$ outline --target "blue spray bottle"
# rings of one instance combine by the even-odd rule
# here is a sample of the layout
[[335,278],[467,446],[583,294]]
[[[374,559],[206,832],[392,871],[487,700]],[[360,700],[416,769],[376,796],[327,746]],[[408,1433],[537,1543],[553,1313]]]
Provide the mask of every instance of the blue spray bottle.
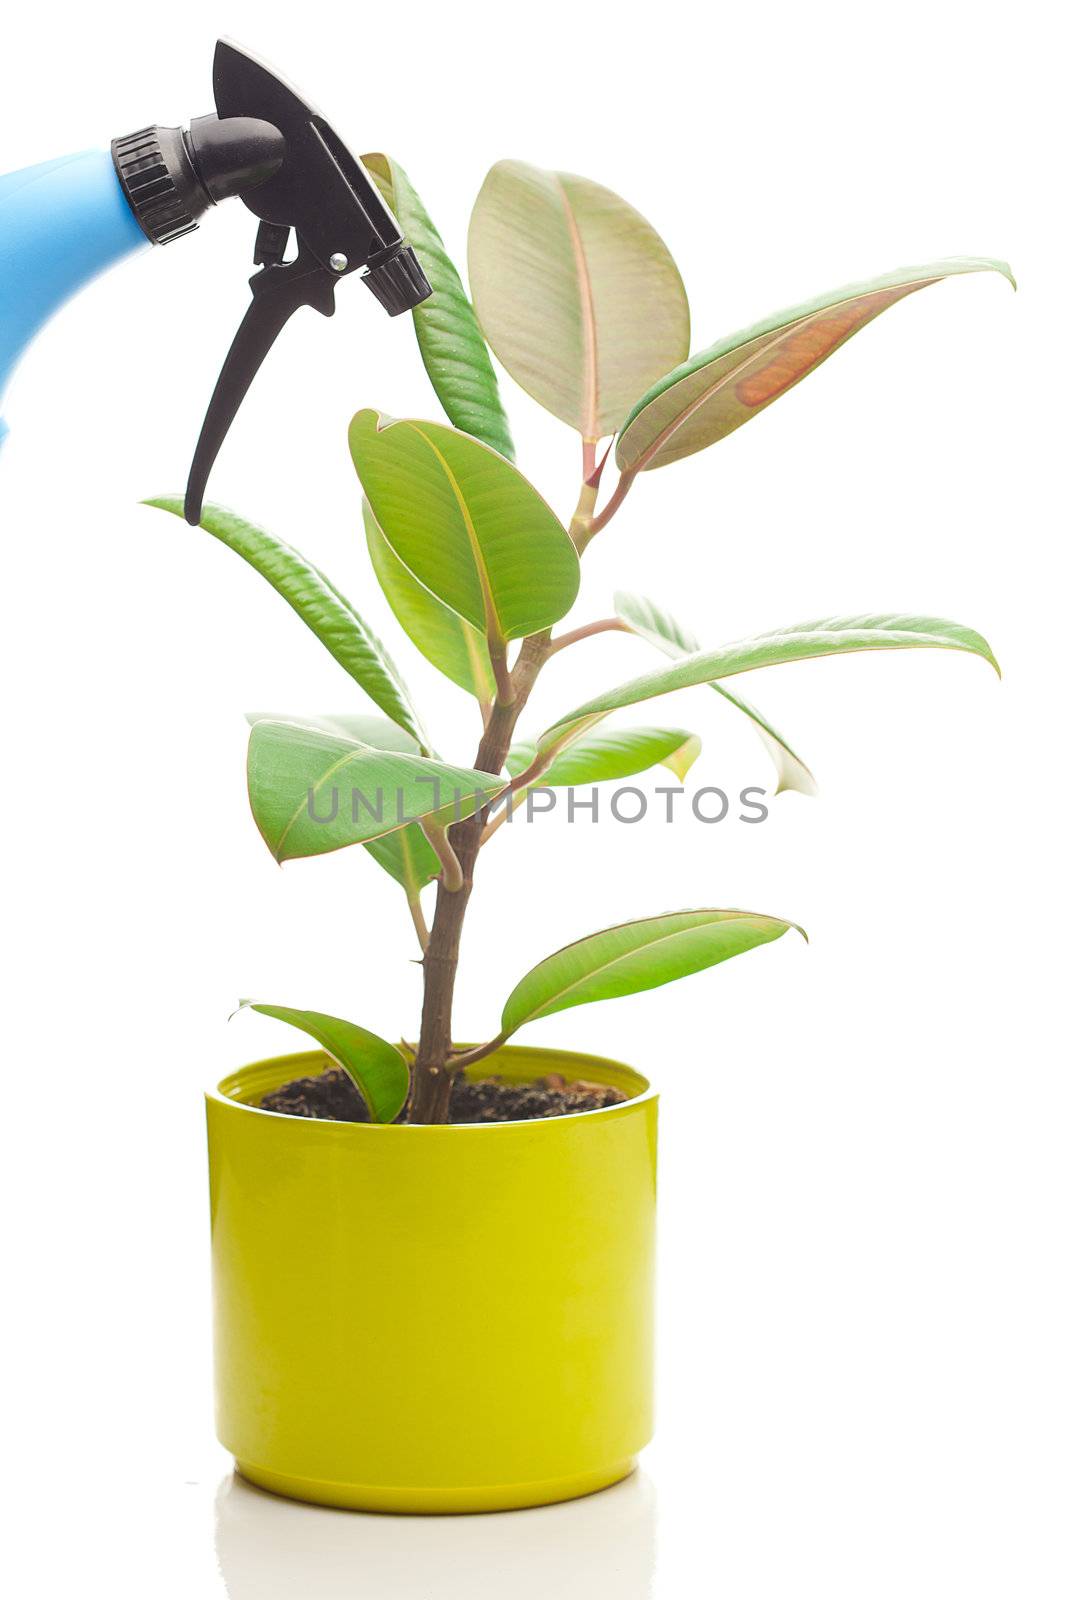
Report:
[[225,198],[239,197],[258,219],[251,302],[223,365],[206,414],[191,468],[185,500],[186,518],[198,523],[211,466],[249,386],[282,327],[302,304],[331,316],[337,281],[359,275],[392,316],[411,309],[431,295],[431,287],[369,175],[323,117],[270,68],[228,41],[218,41],[213,77],[216,114],[195,119],[186,130],[153,126],[114,140],[110,150],[68,156],[0,177],[0,395],[25,346],[60,305],[99,272],[138,249],[170,243],[197,229],[199,217]]

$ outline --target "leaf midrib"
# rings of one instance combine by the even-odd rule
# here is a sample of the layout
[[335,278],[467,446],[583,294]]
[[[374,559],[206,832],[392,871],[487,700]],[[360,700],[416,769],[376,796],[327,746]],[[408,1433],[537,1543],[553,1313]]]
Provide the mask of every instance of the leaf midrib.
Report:
[[505,641],[500,619],[481,548],[466,499],[445,456],[430,437],[416,423],[408,423],[412,430],[429,447],[441,466],[460,510],[481,590],[486,621],[486,636],[493,644],[503,645]]
[[[715,922],[707,922],[696,924],[684,929],[677,929],[650,939],[643,945],[622,953],[582,976],[558,991],[547,1004],[554,1004],[558,999],[571,993],[582,984],[609,971],[630,957],[654,945],[660,945],[705,928],[726,925],[736,926],[738,922],[772,921],[773,919],[759,918],[757,914],[742,913],[734,916],[721,917]],[[524,1017],[522,1023],[534,1020],[545,1013],[543,1005]]]
[[575,261],[583,335],[584,366],[583,381],[583,403],[584,415],[583,438],[594,440],[600,438],[596,432],[599,401],[598,347],[592,287],[591,272],[575,214],[561,177],[557,172],[554,177],[558,190]]
[[[852,655],[896,648],[938,648],[979,655],[993,665],[999,676],[1001,671],[994,661],[969,645],[934,634],[916,631],[895,633],[888,630],[871,628],[867,630],[849,629],[833,632],[761,636],[761,640],[779,637],[845,640],[849,635],[861,632],[884,637],[889,643],[868,643],[852,645],[847,652]],[[844,652],[835,649],[824,649],[780,660],[750,662],[745,665],[725,667],[716,677],[654,689],[645,698],[651,698],[683,688],[694,687],[703,682],[714,683],[717,677],[730,677],[776,665],[792,665],[804,660],[824,659]],[[593,709],[580,708],[570,717],[562,719],[550,727],[542,737],[546,738],[558,730],[565,733],[575,721],[598,720],[625,706],[640,701],[624,701],[603,709],[593,703]],[[721,652],[710,651],[693,654],[712,654]],[[684,663],[685,656],[678,658],[678,664]],[[735,646],[723,646],[722,652]]]
[[462,641],[467,655],[477,699],[480,704],[488,704],[493,694],[493,685],[490,677],[486,675],[484,663],[479,646],[479,638],[484,637],[475,627],[457,613],[455,613],[460,624]]
[[[640,472],[689,418],[754,362],[774,349],[788,337],[832,312],[836,312],[847,306],[861,302],[876,290],[850,297],[785,325],[774,338],[763,344],[685,408],[652,442],[641,454],[632,468],[628,469],[633,474]],[[940,277],[920,280],[907,288],[908,293],[944,280]],[[649,404],[653,404],[671,391],[667,388]],[[859,326],[846,335],[844,342],[860,330]],[[809,373],[805,370],[794,382],[799,382]],[[714,360],[724,359],[731,352],[724,352]],[[835,352],[832,348],[822,360]]]
[[[317,799],[321,789],[328,781],[348,763],[353,761],[363,754],[363,751],[358,750],[344,753],[311,787],[310,794]],[[302,803],[296,807],[279,837],[275,854],[280,854],[289,835],[306,806]]]

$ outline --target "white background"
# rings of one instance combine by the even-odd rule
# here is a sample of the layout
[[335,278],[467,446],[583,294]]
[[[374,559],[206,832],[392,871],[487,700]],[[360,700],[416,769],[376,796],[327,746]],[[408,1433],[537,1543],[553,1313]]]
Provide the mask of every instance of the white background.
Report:
[[[483,860],[460,994],[459,1031],[485,1036],[515,978],[555,946],[613,920],[691,904],[743,905],[796,918],[810,931],[677,987],[549,1019],[536,1039],[627,1057],[663,1089],[659,1434],[639,1478],[588,1503],[505,1518],[410,1522],[315,1512],[235,1487],[212,1437],[201,1087],[229,1065],[301,1043],[278,1023],[225,1016],[242,993],[349,1014],[386,1035],[416,1028],[418,975],[402,896],[360,851],[277,869],[245,813],[242,710],[326,711],[358,705],[359,693],[265,584],[215,542],[136,502],[181,486],[206,399],[247,298],[254,220],[226,206],[194,238],[121,267],[65,309],[31,350],[3,407],[12,430],[1,464],[4,899],[5,1463],[20,1595],[335,1597],[577,1597],[1045,1600],[1063,1594],[1065,1109],[1061,1048],[1062,884],[1062,175],[1053,161],[1054,53],[1035,6],[948,5],[586,8],[572,4],[306,8],[188,2],[172,15],[18,7],[6,23],[0,75],[0,171],[209,110],[213,38],[233,33],[307,88],[357,150],[385,148],[406,164],[457,259],[483,172],[505,155],[578,171],[620,190],[665,234],[690,288],[696,349],[780,305],[902,263],[967,252],[1010,257],[1021,292],[988,275],[942,284],[890,311],[781,403],[714,450],[645,479],[588,557],[576,621],[603,615],[614,585],[654,594],[711,642],[833,612],[904,609],[950,616],[989,635],[1005,678],[969,656],[924,652],[810,663],[764,675],[751,692],[817,771],[821,798],[782,797],[764,827],[539,825],[502,834]],[[356,407],[437,415],[411,334],[353,284],[331,324],[304,311],[273,354],[220,458],[212,492],[304,549],[389,638],[444,749],[468,761],[476,742],[471,707],[399,635],[369,573],[344,427]],[[771,775],[743,720],[699,691],[655,709],[706,738],[694,779],[734,791]],[[528,729],[654,662],[638,642],[606,638],[546,670]],[[504,380],[523,466],[564,514],[577,491],[577,441]]]

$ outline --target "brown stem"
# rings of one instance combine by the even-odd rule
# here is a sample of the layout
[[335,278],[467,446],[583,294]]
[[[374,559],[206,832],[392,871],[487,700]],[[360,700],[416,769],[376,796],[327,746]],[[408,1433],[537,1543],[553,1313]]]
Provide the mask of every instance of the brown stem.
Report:
[[[424,986],[420,1041],[413,1069],[408,1121],[415,1123],[446,1123],[454,1075],[463,1067],[463,1056],[452,1057],[451,1024],[460,941],[477,858],[486,835],[488,805],[447,830],[455,862],[438,882],[434,919],[423,958]],[[488,714],[474,764],[478,771],[495,774],[502,772],[518,720],[540,672],[552,652],[551,632],[547,629],[524,640],[512,671],[491,652],[499,692]],[[595,517],[600,480],[607,453],[597,467],[595,460],[595,441],[583,441],[583,485],[569,531],[579,555],[598,528],[613,514],[628,490],[630,481],[623,475],[602,518]],[[500,1046],[499,1038],[473,1053],[477,1059]]]
[[607,462],[610,456],[615,435],[608,441],[599,463],[595,465],[593,472],[586,476],[586,482],[592,486],[599,488],[600,482]]
[[507,664],[507,647],[505,643],[495,644],[490,642],[489,653],[496,686],[496,701],[509,705],[513,697],[513,688]]
[[632,470],[621,473],[614,491],[601,512],[590,519],[584,543],[578,548],[584,549],[590,539],[608,523],[618,510],[629,492],[637,476],[636,471]]
[[455,1054],[450,1058],[449,1067],[454,1072],[480,1061],[495,1053],[506,1041],[508,1035],[502,1032],[484,1044]]
[[516,799],[520,805],[526,800],[525,792],[514,791],[508,790],[505,796],[504,802],[495,813],[487,822],[481,837],[481,844],[483,848],[488,841],[510,818],[514,811]]
[[612,631],[630,632],[627,625],[620,617],[610,617],[586,624],[559,636],[552,641],[549,653],[552,657],[561,650],[592,636]]
[[[460,886],[452,890],[439,881],[435,914],[424,959],[424,993],[419,1047],[413,1072],[413,1088],[409,1120],[417,1123],[446,1122],[454,1071],[450,1067],[452,1009],[460,940],[487,811],[487,807],[449,828],[449,839],[462,874]],[[474,762],[476,770],[496,774],[502,772],[517,721],[550,650],[550,635],[546,632],[525,639],[510,677],[514,697],[506,704],[495,702]]]
[[483,813],[487,820],[481,836],[480,846],[484,846],[501,825],[511,817],[516,796],[521,801],[525,799],[527,792],[550,766],[553,758],[551,753],[538,755],[524,771],[515,777],[495,799],[492,805],[497,814],[491,815],[490,807]]
[[412,1090],[408,1113],[408,1122],[419,1124],[445,1123],[448,1119],[448,1110],[453,1079],[452,1075],[445,1066],[430,1066],[420,1068],[417,1061],[412,1073]]

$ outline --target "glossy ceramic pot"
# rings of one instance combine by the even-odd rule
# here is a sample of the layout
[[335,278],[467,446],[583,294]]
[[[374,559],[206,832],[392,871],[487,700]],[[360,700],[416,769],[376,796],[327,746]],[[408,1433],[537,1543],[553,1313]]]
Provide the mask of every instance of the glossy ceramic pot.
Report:
[[344,1124],[279,1115],[258,1109],[263,1093],[329,1064],[318,1052],[276,1058],[240,1069],[208,1096],[218,1435],[244,1477],[275,1492],[323,1504],[397,1513],[487,1511],[542,1504],[588,1493],[626,1477],[651,1434],[656,1098],[643,1077],[619,1063],[567,1052],[508,1047],[481,1070],[523,1081],[551,1072],[621,1087],[631,1098],[616,1107],[539,1121],[439,1127]]

